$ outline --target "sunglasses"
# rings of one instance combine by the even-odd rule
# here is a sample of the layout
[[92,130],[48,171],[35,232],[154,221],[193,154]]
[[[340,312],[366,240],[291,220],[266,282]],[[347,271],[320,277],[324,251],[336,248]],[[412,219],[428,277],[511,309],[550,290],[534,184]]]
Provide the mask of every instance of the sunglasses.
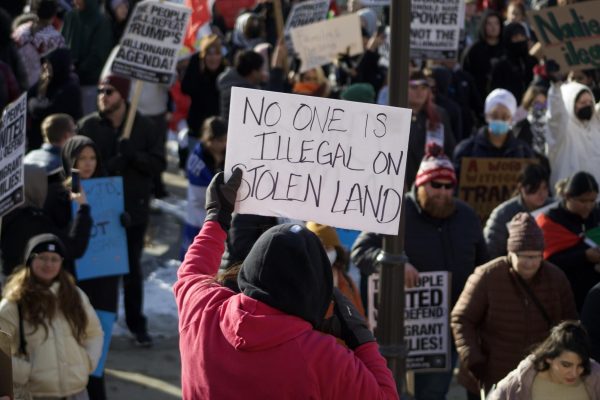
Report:
[[455,185],[454,183],[442,183],[434,181],[431,181],[430,183],[431,187],[435,189],[439,189],[443,188],[447,190],[449,190],[454,189]]
[[111,96],[116,90],[111,88],[98,88],[98,95],[102,95],[103,94],[107,96]]

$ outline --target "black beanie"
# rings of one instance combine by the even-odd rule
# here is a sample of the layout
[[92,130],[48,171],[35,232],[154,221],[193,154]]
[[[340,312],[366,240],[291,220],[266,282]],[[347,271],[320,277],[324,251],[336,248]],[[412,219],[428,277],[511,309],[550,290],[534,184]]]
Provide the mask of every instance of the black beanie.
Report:
[[24,260],[27,266],[30,264],[30,258],[35,254],[46,252],[53,252],[59,254],[63,259],[66,255],[65,248],[63,242],[56,236],[49,233],[34,236],[28,241],[24,255]]
[[293,224],[286,224],[273,227],[261,235],[248,254],[238,275],[238,285],[243,294],[260,301],[289,314],[297,316],[309,322],[315,327],[319,325],[323,319],[331,301],[333,286],[332,269],[326,253],[318,237],[301,225]]

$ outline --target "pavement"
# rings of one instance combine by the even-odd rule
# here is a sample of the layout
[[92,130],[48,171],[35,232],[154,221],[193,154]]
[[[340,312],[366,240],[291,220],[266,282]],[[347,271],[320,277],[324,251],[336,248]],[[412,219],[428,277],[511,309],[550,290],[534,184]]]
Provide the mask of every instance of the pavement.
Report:
[[[108,400],[162,400],[181,399],[180,364],[178,337],[154,337],[154,346],[148,349],[135,347],[130,338],[124,337],[114,337],[106,363],[106,386]],[[172,212],[152,212],[142,263],[146,277],[162,260],[177,259],[181,235],[181,220]],[[171,166],[163,176],[170,197],[164,200],[167,204],[174,203],[185,198],[187,181],[176,169],[173,162],[169,162]],[[465,391],[453,380],[447,400],[466,400]]]

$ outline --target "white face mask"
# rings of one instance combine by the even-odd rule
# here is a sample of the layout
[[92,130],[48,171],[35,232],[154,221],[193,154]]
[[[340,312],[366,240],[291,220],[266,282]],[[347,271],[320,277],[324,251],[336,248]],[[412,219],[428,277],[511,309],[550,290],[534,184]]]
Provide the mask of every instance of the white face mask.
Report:
[[337,258],[337,252],[335,249],[331,249],[326,251],[328,257],[331,264],[332,265],[333,265]]

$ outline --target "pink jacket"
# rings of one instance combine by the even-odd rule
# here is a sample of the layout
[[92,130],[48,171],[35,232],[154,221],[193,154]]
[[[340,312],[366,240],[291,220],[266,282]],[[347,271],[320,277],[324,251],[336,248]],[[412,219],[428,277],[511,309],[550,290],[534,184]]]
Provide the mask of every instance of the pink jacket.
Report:
[[383,357],[379,354],[377,344],[373,342],[362,345],[353,352],[338,344],[333,336],[327,335],[313,329],[311,324],[298,317],[289,315],[247,296],[233,292],[214,281],[224,248],[226,234],[216,222],[206,222],[191,245],[179,270],[174,289],[179,312],[179,324],[183,399],[190,399],[319,399],[398,399],[395,383]]
[[[503,379],[498,384],[496,389],[490,393],[487,400],[527,400],[531,399],[531,392],[534,380],[537,372],[534,368],[531,355],[520,362],[517,368],[511,372]],[[586,390],[590,396],[590,400],[600,400],[600,365],[591,359],[591,373],[583,379]]]

